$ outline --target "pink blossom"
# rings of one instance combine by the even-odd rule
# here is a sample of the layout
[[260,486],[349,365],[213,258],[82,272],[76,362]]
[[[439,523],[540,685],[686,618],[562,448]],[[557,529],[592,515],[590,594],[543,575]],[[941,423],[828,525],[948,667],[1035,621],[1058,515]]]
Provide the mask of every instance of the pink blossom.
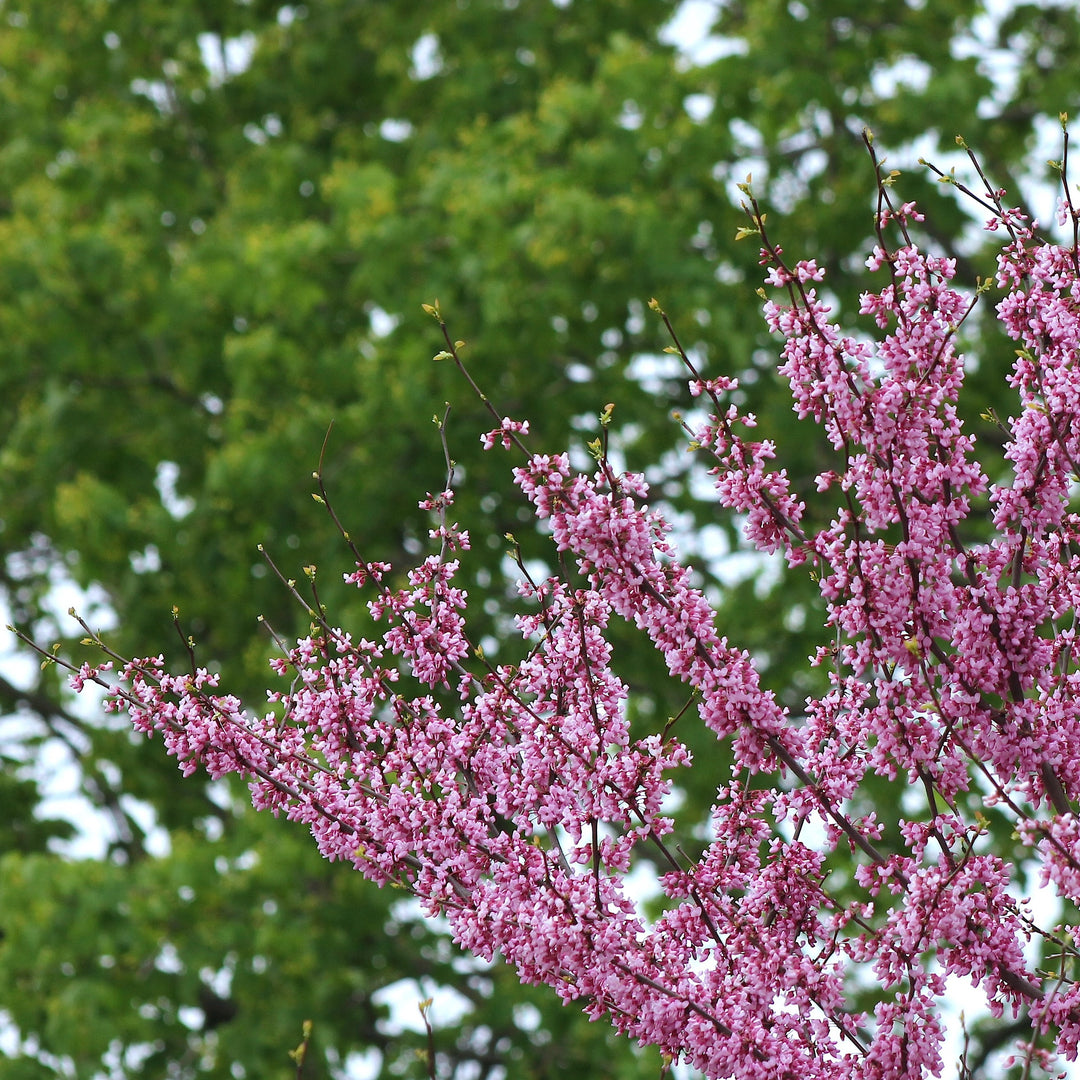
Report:
[[[603,455],[592,475],[573,470],[569,456],[534,454],[513,470],[515,483],[550,537],[562,571],[540,581],[521,571],[517,636],[491,664],[468,635],[469,594],[457,583],[469,536],[447,517],[454,492],[430,493],[421,505],[435,516],[435,552],[391,586],[386,563],[360,563],[347,580],[368,591],[371,614],[385,627],[373,642],[321,622],[272,666],[280,682],[262,716],[245,709],[204,670],[173,676],[158,656],[123,664],[112,701],[141,732],[158,735],[183,770],[244,776],[256,806],[306,824],[325,857],[347,861],[377,884],[397,883],[448,920],[457,943],[486,960],[501,955],[520,975],[712,1077],[917,1078],[956,1071],[942,1056],[941,1010],[950,976],[980,985],[996,1015],[1029,1009],[1034,1030],[1072,1059],[1080,1043],[1080,984],[1037,967],[1024,951],[1036,929],[1018,893],[1023,876],[988,845],[987,807],[1010,820],[1046,887],[1074,912],[1080,901],[1080,687],[1073,620],[1080,601],[1080,518],[1075,509],[1080,458],[1080,277],[1076,251],[1040,242],[1019,213],[1005,210],[991,224],[1008,234],[998,262],[999,323],[1019,348],[1009,380],[1019,399],[1006,425],[1005,471],[987,475],[960,417],[965,372],[955,335],[974,301],[952,285],[956,267],[913,246],[902,227],[922,216],[907,204],[880,212],[881,241],[866,265],[885,279],[860,299],[868,333],[843,331],[814,287],[825,273],[812,259],[788,268],[778,247],[761,247],[768,283],[781,293],[765,305],[798,418],[821,426],[835,458],[818,476],[815,527],[768,437],[735,402],[736,379],[694,375],[689,391],[708,411],[692,438],[711,468],[718,504],[743,516],[746,544],[812,573],[825,611],[825,632],[811,663],[827,670],[830,689],[792,716],[762,682],[751,654],[717,632],[714,609],[675,550],[670,528],[640,475],[618,473]],[[690,701],[685,716],[644,731],[631,722],[629,686],[614,672],[610,629],[616,620],[630,624],[649,641]],[[708,823],[678,820],[672,796],[690,765],[716,771],[717,797]],[[650,920],[627,877],[640,865],[659,866],[666,907]],[[715,760],[694,762],[676,732],[699,723],[724,747]],[[482,437],[485,446],[520,447],[528,423],[506,419]],[[883,779],[905,784],[904,808],[867,804]],[[109,663],[76,669],[73,687],[107,677]],[[870,1015],[849,1007],[855,984],[874,991]],[[1070,962],[1078,957],[1068,937],[1039,927]],[[983,528],[974,509],[989,499],[992,520]],[[889,249],[884,229],[892,223],[903,241]],[[688,834],[700,843],[693,857],[680,844]]]

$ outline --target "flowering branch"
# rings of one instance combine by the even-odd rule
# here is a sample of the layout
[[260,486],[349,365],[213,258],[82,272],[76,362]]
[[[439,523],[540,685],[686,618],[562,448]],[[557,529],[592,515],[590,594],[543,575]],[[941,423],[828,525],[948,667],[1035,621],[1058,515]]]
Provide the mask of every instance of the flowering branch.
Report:
[[[311,599],[278,573],[313,621],[311,633],[272,662],[290,688],[272,692],[265,716],[245,711],[189,653],[190,671],[172,676],[160,657],[125,661],[81,623],[107,660],[71,668],[74,687],[100,683],[141,732],[158,734],[184,770],[244,776],[256,807],[307,823],[323,855],[348,862],[374,882],[407,887],[431,914],[445,914],[459,945],[488,960],[501,954],[520,974],[711,1077],[912,1078],[943,1073],[941,1008],[951,978],[979,983],[994,1014],[1028,1015],[1027,1066],[1080,1047],[1080,956],[1064,929],[1039,926],[1018,894],[1021,871],[993,846],[985,810],[1012,823],[1023,857],[1074,922],[1080,897],[1080,677],[1074,658],[1080,579],[1080,517],[1073,508],[1080,476],[1080,220],[1065,182],[1062,219],[1073,224],[1073,247],[1051,244],[988,183],[978,201],[1006,236],[997,265],[998,323],[1018,347],[1010,381],[1020,405],[1005,425],[1007,474],[991,480],[959,415],[965,373],[956,333],[991,286],[969,297],[954,287],[954,263],[922,252],[913,241],[920,212],[897,202],[868,135],[877,180],[876,245],[866,267],[884,281],[860,299],[873,333],[845,333],[818,291],[825,272],[812,260],[787,263],[748,184],[742,190],[767,282],[782,299],[765,299],[765,319],[783,343],[781,368],[799,417],[821,426],[836,466],[818,474],[815,528],[768,438],[755,440],[756,418],[736,405],[737,379],[700,373],[658,302],[652,302],[710,415],[685,430],[709,460],[719,504],[743,517],[747,542],[813,574],[825,606],[828,637],[810,661],[827,671],[829,689],[793,716],[762,683],[751,657],[717,633],[713,609],[682,562],[640,475],[618,472],[607,453],[612,404],[605,407],[591,475],[572,469],[568,455],[530,454],[527,423],[502,416],[471,376],[436,304],[430,306],[451,358],[497,422],[482,441],[521,455],[513,479],[557,550],[559,572],[541,580],[527,570],[515,543],[521,659],[491,662],[467,635],[468,594],[456,583],[470,535],[451,519],[455,467],[438,417],[447,471],[443,489],[420,504],[434,515],[433,552],[393,589],[384,563],[364,560],[333,508],[318,467],[318,495],[347,542],[382,636],[358,639],[328,622],[309,567]],[[635,734],[628,719],[629,688],[615,671],[608,631],[614,619],[635,625],[690,694],[688,705],[655,732]],[[671,799],[692,756],[673,728],[695,717],[730,753],[699,858],[684,854]],[[649,920],[628,877],[645,861],[657,866],[666,910]],[[876,777],[909,781],[902,809],[859,812]],[[1061,962],[1044,972],[1025,949],[1034,936]],[[988,528],[971,530],[973,506],[991,506]],[[873,984],[872,1013],[852,1005]]]

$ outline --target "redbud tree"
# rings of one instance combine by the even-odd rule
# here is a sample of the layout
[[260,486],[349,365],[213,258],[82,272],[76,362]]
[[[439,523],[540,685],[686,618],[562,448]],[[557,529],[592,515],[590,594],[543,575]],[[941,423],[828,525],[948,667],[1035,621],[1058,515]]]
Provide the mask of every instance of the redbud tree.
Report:
[[[769,288],[763,314],[782,343],[782,366],[799,418],[820,427],[833,453],[832,468],[818,474],[813,515],[734,396],[737,380],[698,371],[659,304],[652,302],[688,372],[694,405],[684,421],[694,450],[707,456],[718,504],[741,518],[747,543],[815,580],[827,612],[821,645],[808,662],[828,673],[827,692],[788,712],[762,684],[751,656],[723,636],[642,477],[616,468],[608,444],[612,407],[605,408],[589,468],[527,449],[528,421],[500,416],[484,445],[514,458],[513,479],[551,544],[551,574],[537,574],[509,538],[518,568],[516,629],[490,661],[469,633],[469,595],[458,583],[470,536],[453,518],[454,474],[421,504],[433,514],[432,553],[400,580],[342,533],[356,560],[348,580],[365,591],[382,632],[369,640],[331,624],[317,597],[285,581],[313,618],[310,636],[280,651],[267,712],[249,712],[191,657],[190,671],[170,673],[160,657],[106,659],[74,668],[73,685],[107,684],[109,705],[161,740],[184,771],[244,777],[255,806],[306,824],[325,857],[349,863],[377,885],[399,885],[446,922],[463,950],[513,965],[519,975],[710,1077],[817,1079],[936,1077],[957,1064],[943,1060],[943,1000],[958,980],[980,987],[992,1014],[1023,1026],[1016,1064],[1027,1073],[1076,1056],[1080,1035],[1079,955],[1070,934],[1080,896],[1080,684],[1075,644],[1080,581],[1080,266],[1077,213],[1064,172],[1060,220],[1072,228],[1071,246],[1050,242],[991,185],[976,196],[1001,240],[995,277],[969,296],[953,286],[954,266],[917,246],[919,210],[897,201],[877,159],[876,243],[860,308],[866,330],[842,332],[822,294],[823,270],[812,260],[787,262],[747,185],[746,205]],[[1015,415],[1002,422],[1005,459],[982,459],[958,411],[965,375],[957,332],[993,286],[999,327],[1015,344]],[[643,733],[631,728],[628,684],[614,672],[609,629],[622,619],[646,637],[687,692],[687,708]],[[700,723],[726,748],[704,844],[699,827],[689,856],[676,795],[684,770],[717,768],[702,754],[693,762],[679,731]],[[875,778],[907,779],[902,804],[865,810],[859,789]],[[988,813],[1010,821],[1021,857],[1010,862],[993,846]],[[639,866],[655,867],[660,905],[629,882]],[[436,304],[447,359],[471,379]],[[1039,890],[1038,911],[1024,894],[1029,881]]]

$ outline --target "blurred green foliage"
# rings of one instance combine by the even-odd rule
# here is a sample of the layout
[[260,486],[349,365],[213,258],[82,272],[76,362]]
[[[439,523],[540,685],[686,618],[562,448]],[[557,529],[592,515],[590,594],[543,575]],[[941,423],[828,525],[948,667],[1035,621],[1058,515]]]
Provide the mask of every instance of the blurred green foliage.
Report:
[[[291,6],[265,0],[2,0],[0,23],[0,588],[12,619],[45,641],[72,636],[50,609],[59,580],[98,590],[89,618],[120,618],[110,640],[125,654],[180,650],[169,621],[175,604],[204,661],[257,706],[270,644],[255,615],[289,637],[307,626],[256,550],[263,543],[288,576],[316,562],[324,602],[343,625],[364,626],[362,599],[336,582],[349,564],[333,526],[306,494],[331,420],[325,475],[336,508],[365,555],[409,565],[429,528],[415,501],[445,483],[434,414],[453,402],[449,436],[459,475],[457,515],[475,537],[466,572],[497,633],[504,532],[515,531],[530,558],[547,554],[524,530],[504,456],[479,453],[485,414],[450,366],[430,361],[442,342],[420,305],[438,298],[481,386],[503,412],[531,419],[533,448],[554,451],[592,437],[603,404],[615,401],[615,437],[631,468],[647,468],[682,523],[712,588],[706,553],[739,546],[737,525],[692,496],[671,407],[685,404],[681,373],[661,364],[662,330],[645,306],[656,294],[706,371],[739,375],[763,429],[791,450],[783,464],[808,488],[821,455],[771,374],[776,348],[760,325],[757,251],[731,240],[742,221],[734,185],[752,171],[776,240],[827,267],[840,309],[851,314],[872,229],[873,177],[860,136],[871,125],[880,147],[943,154],[960,129],[996,179],[1017,191],[1050,117],[1076,106],[1080,24],[1072,8],[1017,4],[996,23],[972,0],[733,1],[710,8],[715,59],[692,63],[663,32],[682,6],[668,0],[431,0],[328,0]],[[427,1075],[420,1035],[392,1028],[379,990],[405,980],[456,987],[472,1011],[435,1023],[439,1077],[656,1077],[660,1065],[501,969],[470,966],[400,902],[319,859],[302,833],[245,811],[241,793],[178,777],[173,763],[113,722],[74,717],[53,668],[32,683],[0,680],[6,770],[0,782],[0,1015],[16,1037],[0,1055],[0,1077],[287,1077],[304,1018],[315,1027],[305,1080],[344,1075],[362,1053],[381,1077]],[[716,590],[723,630],[754,653],[768,681],[795,710],[814,686],[804,670],[818,606],[809,581],[751,573]],[[40,774],[17,762],[38,757],[44,741],[68,747],[109,839],[105,858],[70,860],[53,851],[66,827],[40,808]],[[897,189],[926,208],[925,237],[957,259],[965,281],[990,271],[966,211],[916,168]],[[621,644],[643,724],[682,703],[629,633]],[[686,797],[702,814],[724,771],[723,756],[684,719],[679,730],[705,762]],[[972,327],[979,393],[993,404],[1004,361]]]

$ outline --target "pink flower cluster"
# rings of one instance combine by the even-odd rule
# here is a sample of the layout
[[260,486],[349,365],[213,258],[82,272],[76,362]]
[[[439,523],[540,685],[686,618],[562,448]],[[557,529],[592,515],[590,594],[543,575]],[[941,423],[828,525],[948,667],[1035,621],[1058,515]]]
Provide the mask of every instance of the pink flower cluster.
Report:
[[[695,376],[690,389],[712,412],[693,439],[710,457],[720,504],[745,515],[748,542],[813,572],[827,612],[827,638],[811,662],[827,668],[831,690],[791,716],[762,685],[750,656],[717,634],[710,604],[678,557],[640,476],[617,474],[602,453],[594,475],[575,472],[567,455],[532,455],[513,475],[553,543],[559,572],[538,581],[521,564],[518,659],[489,663],[468,633],[466,593],[455,582],[469,538],[446,518],[452,491],[428,497],[441,550],[412,571],[404,588],[387,587],[385,565],[360,563],[351,580],[373,592],[370,611],[388,627],[378,640],[359,640],[325,623],[273,664],[290,689],[272,693],[266,715],[247,713],[203,671],[173,676],[156,657],[118,665],[114,703],[145,733],[158,732],[184,769],[245,776],[257,806],[308,824],[323,855],[349,862],[377,884],[399,883],[448,920],[459,945],[486,959],[501,955],[520,975],[712,1077],[823,1079],[935,1077],[956,1064],[942,1061],[941,1005],[951,976],[981,985],[993,1012],[1027,1011],[1033,1061],[1049,1047],[1073,1059],[1080,1041],[1080,993],[1071,938],[1035,923],[1019,891],[1020,871],[993,850],[982,805],[1006,812],[1050,889],[1074,916],[1080,900],[1080,687],[1074,630],[1080,592],[1080,518],[1073,510],[1080,467],[1080,277],[1076,250],[1044,243],[1011,211],[994,219],[1009,235],[998,264],[999,322],[1016,344],[1017,415],[1006,422],[1005,466],[988,477],[957,411],[965,373],[955,336],[975,302],[952,286],[953,263],[924,254],[907,237],[913,206],[879,213],[879,245],[867,265],[881,286],[861,299],[874,335],[845,334],[817,290],[824,272],[811,261],[788,267],[762,234],[762,260],[782,298],[765,306],[769,326],[784,339],[782,368],[799,416],[819,423],[836,458],[818,478],[816,529],[768,440],[754,441],[755,419],[730,403],[736,380]],[[671,807],[690,754],[667,722],[648,735],[632,731],[607,632],[616,619],[644,633],[689,695],[699,722],[730,745],[731,775],[722,775],[700,858],[684,855]],[[866,810],[860,794],[874,777],[906,778],[912,805]],[[659,866],[665,911],[647,919],[629,874],[642,864]],[[1033,964],[1028,942],[1038,932],[1069,962],[1051,976]],[[504,418],[484,443],[515,448],[527,425]],[[878,1001],[867,1013],[849,1003],[872,985]],[[81,669],[75,684],[100,677],[105,665]]]

